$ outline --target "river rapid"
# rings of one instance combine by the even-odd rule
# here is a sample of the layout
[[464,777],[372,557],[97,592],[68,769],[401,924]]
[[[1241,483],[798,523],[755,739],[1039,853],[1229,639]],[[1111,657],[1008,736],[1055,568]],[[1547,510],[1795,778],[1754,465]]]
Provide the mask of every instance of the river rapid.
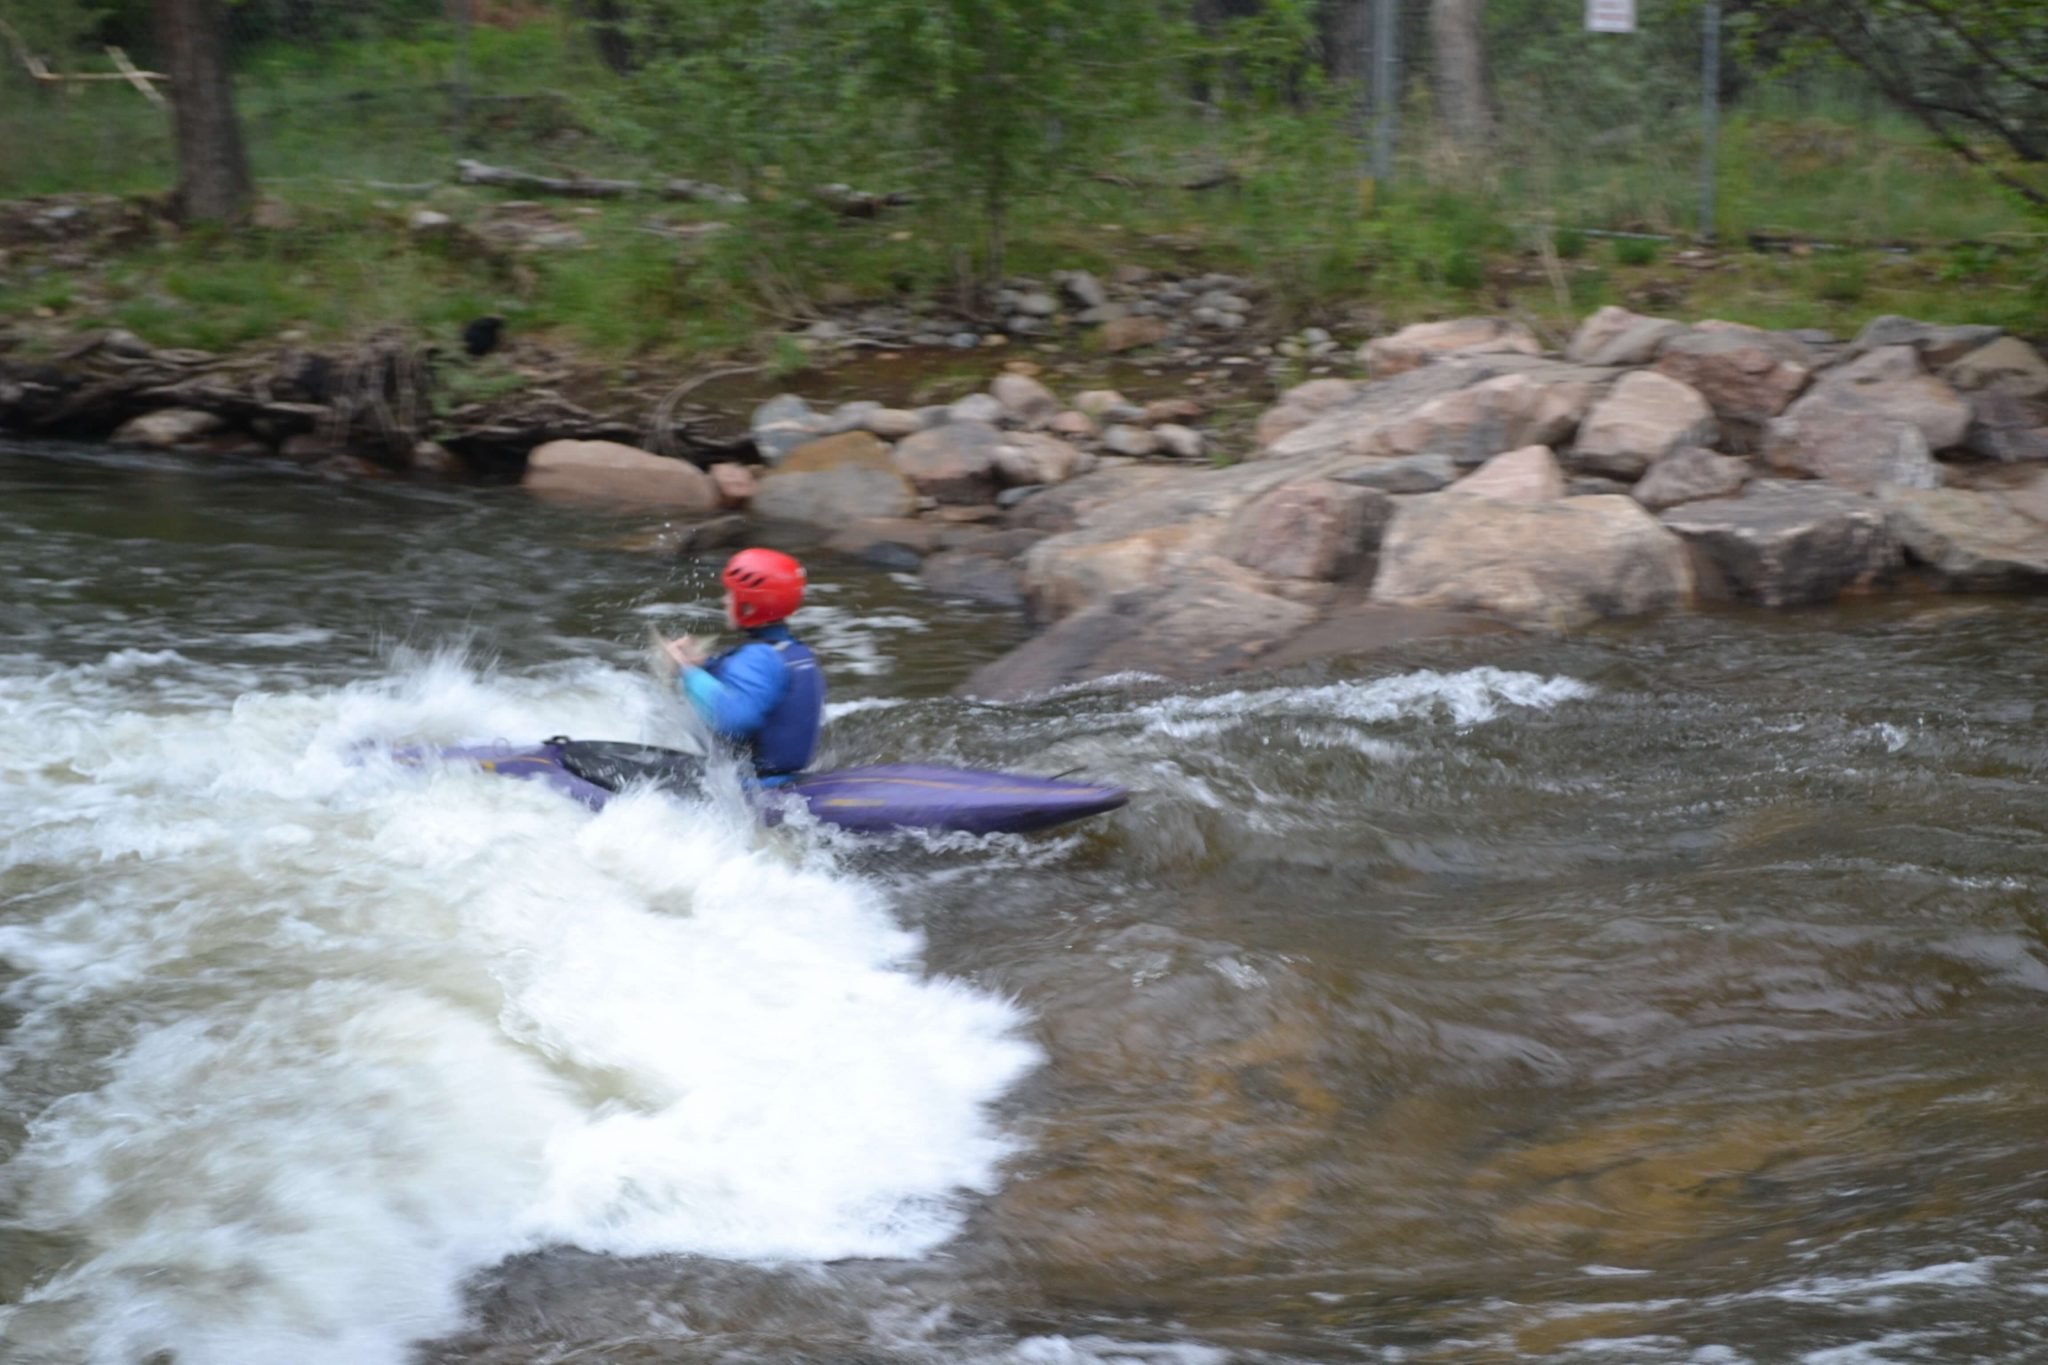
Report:
[[912,758],[1109,778],[1139,792],[1128,810],[1051,836],[855,839],[816,827],[756,828],[728,781],[690,802],[647,793],[592,814],[535,784],[390,763],[389,746],[559,734],[688,744],[689,720],[650,673],[644,636],[713,622],[715,560],[676,563],[623,549],[640,524],[492,490],[322,484],[275,468],[0,444],[0,1358],[11,1365],[794,1362],[1182,1365],[1310,1361],[1949,1362],[2048,1356],[2048,601],[1919,597],[1811,613],[1691,615],[1559,641],[1486,636],[1183,689],[1139,681],[994,708],[949,697],[958,680],[1023,637],[1016,621],[923,596],[912,581],[820,558],[804,622],[834,689],[822,766]]

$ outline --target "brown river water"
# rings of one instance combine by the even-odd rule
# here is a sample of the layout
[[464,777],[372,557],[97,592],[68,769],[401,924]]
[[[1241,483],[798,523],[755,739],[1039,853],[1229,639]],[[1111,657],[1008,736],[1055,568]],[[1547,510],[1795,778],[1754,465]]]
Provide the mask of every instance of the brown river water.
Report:
[[1140,679],[994,708],[950,696],[959,679],[1024,636],[1016,620],[931,599],[910,580],[820,557],[805,621],[834,688],[824,764],[914,759],[1111,778],[1138,792],[1127,810],[1050,836],[854,839],[815,827],[760,831],[732,796],[629,798],[596,817],[536,786],[383,761],[388,746],[560,733],[687,743],[687,719],[646,669],[644,634],[710,620],[714,562],[662,562],[619,548],[641,525],[495,491],[324,484],[275,468],[0,444],[0,1361],[54,1362],[756,1362],[1224,1365],[1229,1362],[1950,1362],[2048,1358],[2048,600],[1915,597],[1805,613],[1693,614],[1562,640],[1485,636],[1179,689]]

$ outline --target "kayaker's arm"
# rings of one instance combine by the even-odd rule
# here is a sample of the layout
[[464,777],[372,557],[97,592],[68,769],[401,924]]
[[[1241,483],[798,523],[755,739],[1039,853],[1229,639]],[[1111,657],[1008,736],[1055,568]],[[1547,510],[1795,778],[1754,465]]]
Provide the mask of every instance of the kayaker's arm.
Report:
[[754,736],[789,686],[788,669],[773,647],[751,644],[715,661],[712,667],[684,667],[678,678],[679,689],[711,731],[725,738],[743,740]]

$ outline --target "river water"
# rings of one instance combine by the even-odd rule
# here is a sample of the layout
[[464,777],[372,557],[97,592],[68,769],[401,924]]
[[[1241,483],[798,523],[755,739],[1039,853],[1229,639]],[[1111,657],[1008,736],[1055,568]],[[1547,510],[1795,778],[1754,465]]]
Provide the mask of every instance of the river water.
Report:
[[593,815],[535,785],[384,762],[388,745],[561,734],[687,743],[688,721],[646,669],[644,632],[708,622],[715,568],[621,549],[638,525],[494,491],[327,484],[256,466],[0,446],[0,1304],[0,1358],[11,1363],[798,1362],[1185,1365],[1297,1361],[1897,1362],[2042,1359],[2048,1344],[2048,601],[1919,598],[1809,614],[1690,616],[1563,641],[1462,639],[1199,688],[1099,688],[996,709],[949,698],[954,683],[1021,637],[1011,620],[930,600],[907,581],[821,559],[807,619],[834,686],[827,763],[925,759],[1109,777],[1140,792],[1129,810],[1053,836],[855,840],[816,828],[756,829],[726,786],[693,803],[648,794]]

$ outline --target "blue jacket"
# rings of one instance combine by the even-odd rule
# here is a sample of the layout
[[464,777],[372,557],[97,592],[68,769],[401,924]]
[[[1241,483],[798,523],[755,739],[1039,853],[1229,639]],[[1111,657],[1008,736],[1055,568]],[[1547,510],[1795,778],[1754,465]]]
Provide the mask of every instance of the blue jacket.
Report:
[[758,777],[783,779],[800,771],[811,762],[822,721],[825,682],[814,654],[779,623],[747,631],[747,641],[710,659],[702,669],[684,669],[677,681],[682,694],[714,733],[747,749]]

